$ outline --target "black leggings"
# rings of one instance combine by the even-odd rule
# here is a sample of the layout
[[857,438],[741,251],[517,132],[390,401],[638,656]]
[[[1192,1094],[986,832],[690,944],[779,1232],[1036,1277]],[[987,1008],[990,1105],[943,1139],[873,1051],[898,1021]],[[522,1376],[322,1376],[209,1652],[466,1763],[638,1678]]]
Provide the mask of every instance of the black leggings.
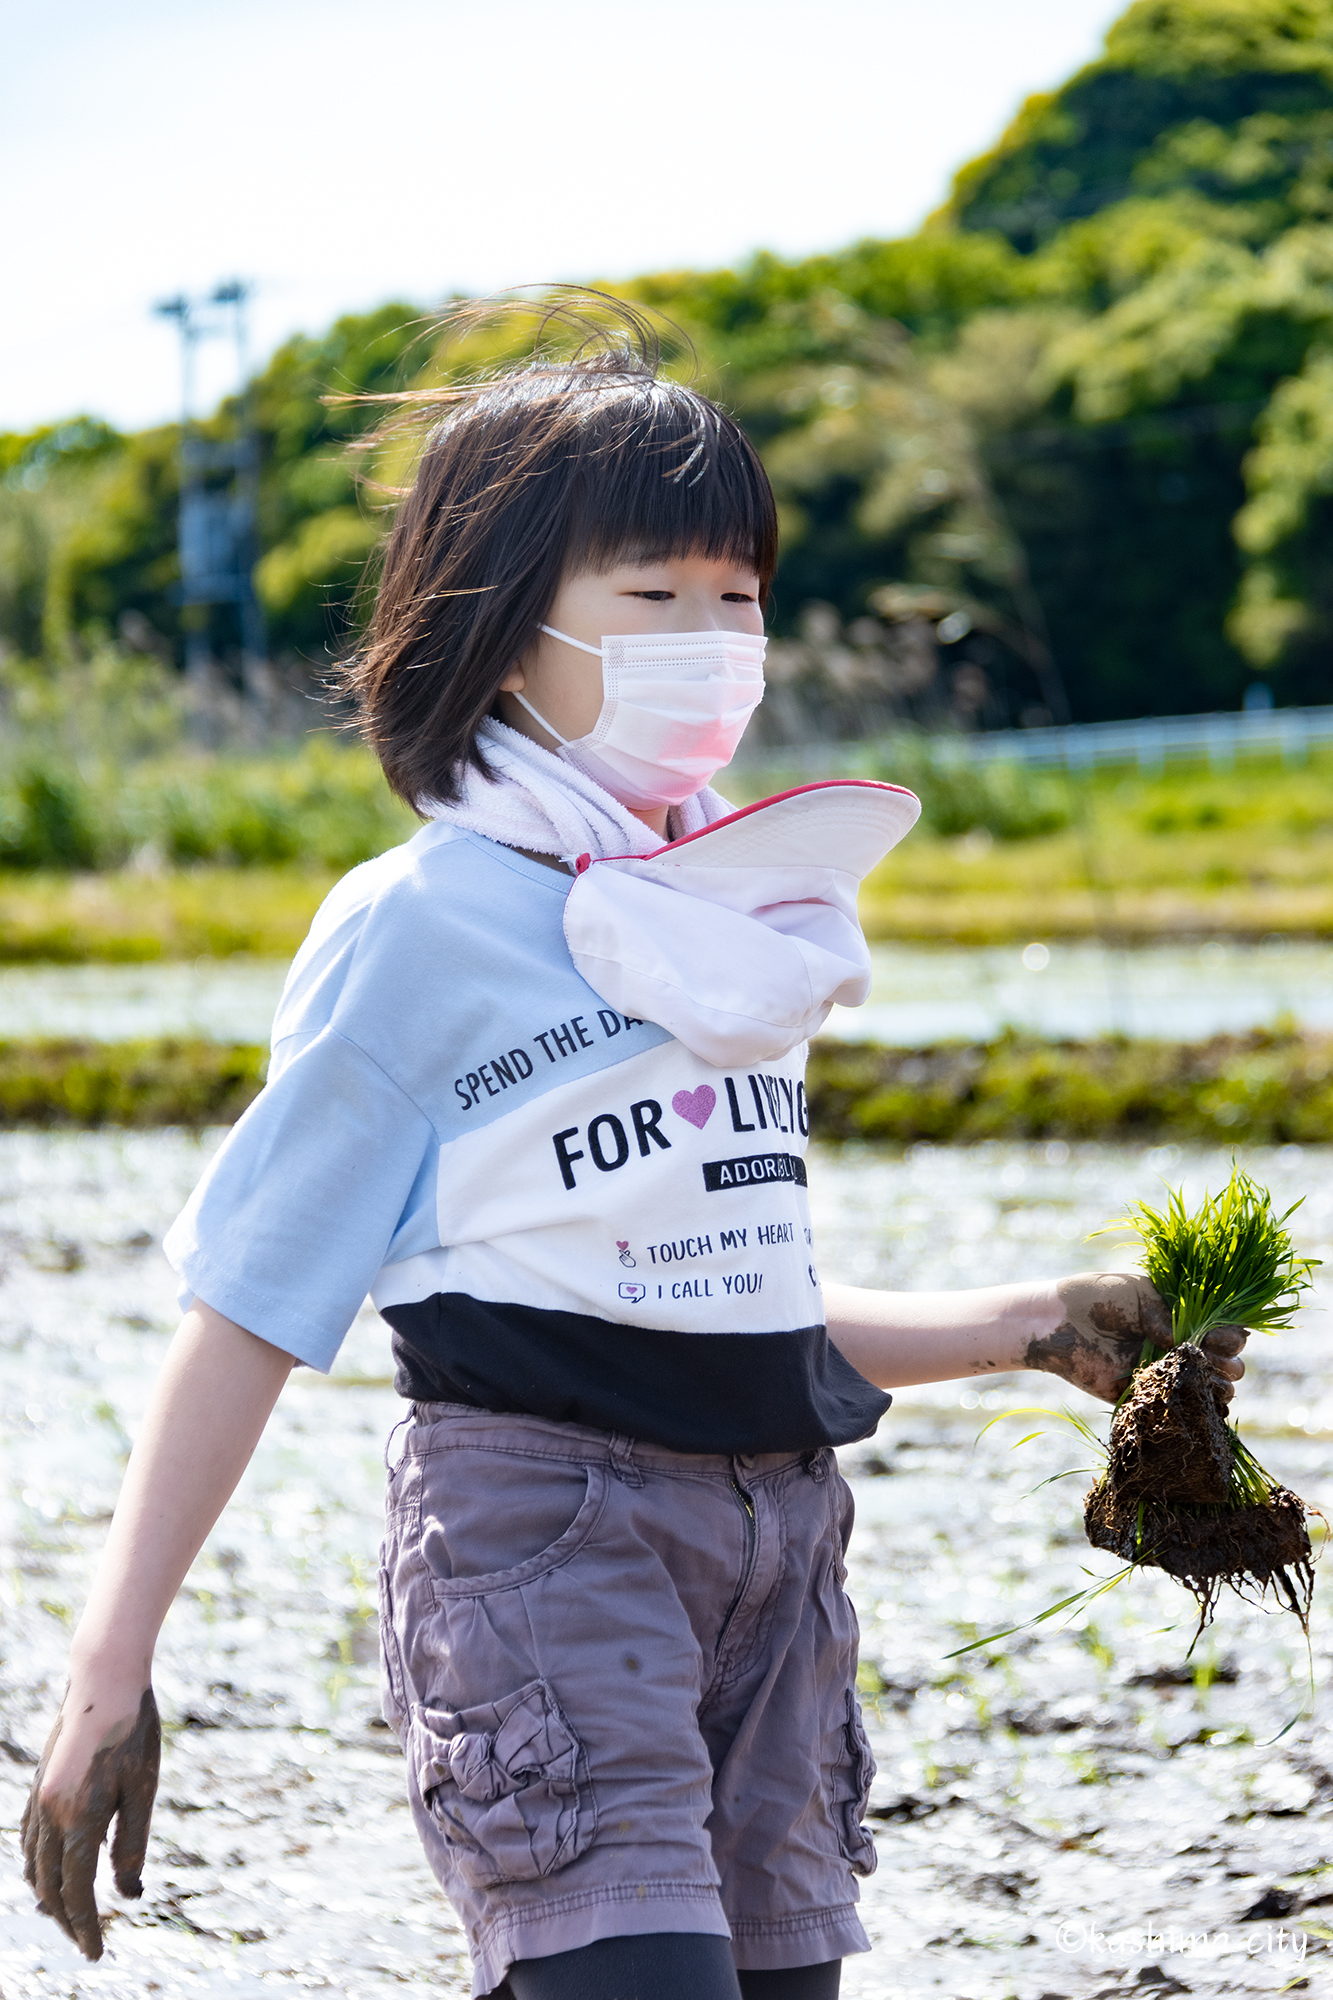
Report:
[[572,1951],[515,1963],[490,2000],[838,2000],[841,1960],[774,1971],[736,1971],[728,1939],[711,1935],[666,1933],[604,1939]]

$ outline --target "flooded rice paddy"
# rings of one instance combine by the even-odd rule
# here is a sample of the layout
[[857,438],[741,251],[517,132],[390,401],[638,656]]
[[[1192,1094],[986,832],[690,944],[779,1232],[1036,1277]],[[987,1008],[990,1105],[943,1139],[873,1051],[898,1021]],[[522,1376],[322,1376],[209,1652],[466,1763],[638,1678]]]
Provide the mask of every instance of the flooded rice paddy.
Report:
[[197,1035],[220,1041],[266,1043],[287,970],[286,960],[237,957],[165,964],[12,966],[0,969],[0,1039],[39,1036],[85,1037],[107,1042],[171,1035]]
[[1116,950],[1097,942],[1031,942],[1022,946],[928,948],[903,945],[873,947],[874,984],[862,1009],[836,1009],[824,1032],[840,1038],[914,1047],[949,1039],[988,1040],[1007,1027],[1053,1038],[1078,1038],[1110,1033],[1187,1041],[1268,1026],[1284,1016],[1308,1029],[1333,1029],[1333,945],[1277,938],[1256,944],[1220,940]]
[[[156,1677],[169,1737],[142,1902],[122,1903],[106,1883],[107,1957],[91,1968],[31,1906],[20,1877],[16,1831],[32,1764],[60,1692],[67,1643],[140,1411],[174,1322],[173,1281],[155,1244],[218,1139],[174,1133],[0,1136],[0,1984],[5,2000],[321,1993],[370,2000],[407,1990],[456,1997],[468,1992],[464,1943],[419,1854],[403,1796],[402,1760],[377,1714],[374,1585],[384,1438],[399,1416],[380,1322],[363,1313],[330,1380],[297,1371],[243,1484],[166,1623]],[[1306,1650],[1293,1621],[1227,1600],[1188,1667],[1191,1602],[1164,1580],[1135,1579],[1065,1624],[1060,1618],[958,1659],[947,1657],[974,1637],[1021,1622],[1115,1566],[1081,1537],[1082,1474],[1032,1491],[1054,1472],[1089,1460],[1065,1425],[1018,1417],[976,1434],[1000,1410],[1063,1400],[1050,1378],[1021,1376],[901,1392],[874,1441],[843,1454],[859,1507],[850,1583],[861,1610],[866,1715],[881,1768],[870,1803],[880,1862],[862,1897],[873,1953],[847,1963],[846,2000],[1091,2000],[1091,1996],[1328,1991],[1333,1915],[1333,1745],[1328,1702],[1330,1574],[1317,1587],[1311,1713]],[[1085,1245],[1087,1231],[1170,1178],[1197,1190],[1226,1176],[1225,1155],[1060,1144],[815,1155],[810,1186],[825,1277],[911,1288],[966,1285],[1072,1269],[1126,1253]],[[1327,1313],[1312,1309],[1293,1335],[1255,1339],[1240,1411],[1266,1464],[1316,1504],[1333,1508],[1333,1402]],[[1290,1147],[1245,1158],[1284,1204],[1302,1193],[1302,1242],[1333,1259],[1333,1156]]]
[[[1056,1038],[1118,1033],[1186,1040],[1268,1026],[1284,1016],[1309,1029],[1333,1029],[1333,945],[1277,938],[1255,944],[1222,940],[1114,951],[1094,941],[971,948],[886,945],[873,947],[874,984],[866,1006],[834,1009],[825,1034],[913,1048],[945,1039],[988,1040],[1008,1026]],[[221,1040],[265,1042],[285,975],[285,961],[240,958],[159,964],[0,967],[0,1038],[40,1035],[85,1036],[107,1041],[171,1034],[198,1034]]]

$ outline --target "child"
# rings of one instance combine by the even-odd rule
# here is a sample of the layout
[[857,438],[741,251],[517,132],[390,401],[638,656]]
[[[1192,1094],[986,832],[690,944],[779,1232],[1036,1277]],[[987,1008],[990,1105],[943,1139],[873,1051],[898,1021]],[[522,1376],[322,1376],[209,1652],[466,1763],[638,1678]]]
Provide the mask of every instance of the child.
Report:
[[[345,877],[318,914],[279,1004],[268,1086],[219,1151],[167,1241],[187,1308],[140,1432],[24,1824],[25,1869],[43,1907],[92,1959],[102,1951],[92,1878],[110,1820],[117,1887],[137,1895],[159,1758],[150,1664],[161,1618],[245,1466],[293,1362],[326,1369],[368,1289],[386,1321],[412,1422],[390,1486],[381,1578],[385,1708],[401,1737],[417,1829],[473,1945],[476,1992],[521,2000],[832,2000],[843,1955],[866,1949],[854,1879],[875,1866],[862,1814],[873,1769],[854,1694],[857,1624],[841,1583],[852,1508],[831,1448],[872,1434],[894,1386],[1020,1368],[1045,1369],[1112,1400],[1146,1334],[1169,1342],[1169,1319],[1147,1279],[1113,1272],[931,1296],[820,1286],[805,1204],[804,1040],[835,1000],[865,998],[869,963],[854,921],[854,878],[906,828],[915,804],[889,786],[819,786],[739,816],[708,789],[762,693],[763,609],[777,554],[775,504],[758,458],[735,422],[701,395],[661,378],[643,332],[622,349],[604,342],[451,392],[390,536],[368,642],[349,680],[389,781],[427,820],[412,841]],[[1240,1331],[1212,1337],[1219,1374],[1237,1379]]]

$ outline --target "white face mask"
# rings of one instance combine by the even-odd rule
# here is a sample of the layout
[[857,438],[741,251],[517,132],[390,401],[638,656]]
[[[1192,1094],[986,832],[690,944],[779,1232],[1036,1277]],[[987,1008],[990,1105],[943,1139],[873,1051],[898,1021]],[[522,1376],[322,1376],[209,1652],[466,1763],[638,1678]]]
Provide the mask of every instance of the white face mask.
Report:
[[560,753],[621,802],[632,809],[679,804],[699,791],[729,761],[763,692],[764,636],[722,631],[604,636],[598,649],[542,624],[541,631],[602,659],[603,701],[594,729],[577,739],[565,739],[520,692],[514,697],[561,746]]

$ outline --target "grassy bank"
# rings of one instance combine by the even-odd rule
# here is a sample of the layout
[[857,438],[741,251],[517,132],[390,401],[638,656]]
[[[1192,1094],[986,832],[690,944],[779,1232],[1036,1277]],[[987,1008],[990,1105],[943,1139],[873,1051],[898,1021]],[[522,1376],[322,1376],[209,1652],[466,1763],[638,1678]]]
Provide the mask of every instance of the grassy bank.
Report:
[[[983,789],[935,800],[930,816],[867,880],[860,899],[863,925],[872,940],[983,944],[1108,935],[1136,943],[1186,935],[1254,937],[1277,933],[1333,937],[1333,754],[1317,753],[1301,766],[1286,768],[1277,759],[1243,762],[1230,771],[1175,766],[1156,776],[1131,770],[1100,771],[1074,780],[1043,775],[1030,779],[1032,809],[1064,800],[1064,824],[1020,838],[1006,833],[1006,790],[991,800]],[[867,758],[864,775],[912,784],[914,769],[885,756]],[[745,787],[745,796],[760,796],[794,779],[775,765]]]
[[65,1039],[0,1042],[0,1125],[52,1127],[202,1125],[234,1123],[261,1088],[269,1051],[262,1047],[220,1044],[201,1039],[164,1038],[114,1044]]
[[[1190,768],[1154,776],[1100,772],[1071,792],[1061,777],[1041,777],[1027,793],[1006,778],[990,789],[962,784],[929,795],[929,818],[867,879],[861,901],[863,922],[872,940],[983,944],[1108,935],[1129,943],[1184,936],[1333,935],[1333,754],[1294,769],[1256,762],[1226,773]],[[0,867],[0,961],[124,961],[252,954],[281,957],[295,952],[319,903],[346,864],[409,833],[414,822],[364,787],[365,771],[352,752],[331,764],[323,753],[291,767],[286,782],[305,786],[299,815],[281,789],[265,794],[253,767],[246,767],[246,820],[234,785],[208,822],[211,858],[172,868],[161,844],[140,847],[132,865],[100,871]],[[774,766],[759,783],[728,784],[736,801],[779,788],[792,777]],[[1061,795],[1073,817],[1047,830],[1016,836],[1015,827],[1047,824]],[[915,780],[920,775],[881,759],[869,774]],[[245,825],[252,827],[248,866],[235,863]],[[262,794],[289,816],[268,821],[258,810]],[[325,766],[346,778],[345,792],[333,799]]]
[[0,962],[135,962],[249,955],[284,958],[296,953],[315,912],[339,873],[334,869],[304,866],[238,868],[202,865],[191,870],[159,873],[136,868],[108,873],[0,872]]
[[[900,1144],[920,1140],[963,1143],[983,1139],[1132,1139],[1158,1136],[1242,1143],[1333,1143],[1333,1037],[1259,1032],[1193,1044],[1109,1039],[1052,1044],[1009,1035],[987,1045],[950,1044],[912,1052],[868,1045],[815,1044],[808,1083],[814,1134],[825,1141],[856,1139]],[[51,1126],[205,1124],[233,1122],[261,1088],[267,1052],[263,1048],[180,1039],[111,1044],[63,1040],[0,1042],[0,1124]]]
[[868,879],[861,896],[861,920],[870,941],[982,945],[1101,936],[1136,945],[1186,937],[1230,937],[1247,941],[1270,935],[1333,937],[1333,841],[1294,843],[1245,858],[1219,838],[1181,838],[1169,848],[1137,836],[1132,828],[1110,828],[1101,850],[1102,883],[1089,884],[1085,852],[1072,832],[1005,848],[983,846],[969,838],[907,844]]
[[[1154,884],[1121,879],[1110,898],[1074,881],[1081,859],[1067,837],[981,851],[966,839],[910,841],[868,880],[861,897],[861,920],[871,942],[994,945],[1101,937],[1132,945],[1194,937],[1250,940],[1276,935],[1333,939],[1333,850],[1321,856],[1304,879],[1274,877],[1209,889],[1204,878]],[[0,873],[0,963],[128,962],[250,955],[285,958],[295,953],[338,872],[301,866],[238,869],[204,866],[187,871],[150,874],[129,870],[104,874]],[[1177,853],[1172,862],[1184,870],[1188,857]]]
[[1252,1144],[1333,1142],[1333,1036],[1257,1032],[1190,1043],[1108,1038],[1083,1042],[1047,1042],[1011,1034],[985,1045],[949,1044],[916,1051],[889,1050],[871,1045],[815,1044],[807,1078],[813,1129],[823,1140],[930,1141],[961,1143],[989,1139],[1131,1139],[1168,1134],[1174,1138]]

